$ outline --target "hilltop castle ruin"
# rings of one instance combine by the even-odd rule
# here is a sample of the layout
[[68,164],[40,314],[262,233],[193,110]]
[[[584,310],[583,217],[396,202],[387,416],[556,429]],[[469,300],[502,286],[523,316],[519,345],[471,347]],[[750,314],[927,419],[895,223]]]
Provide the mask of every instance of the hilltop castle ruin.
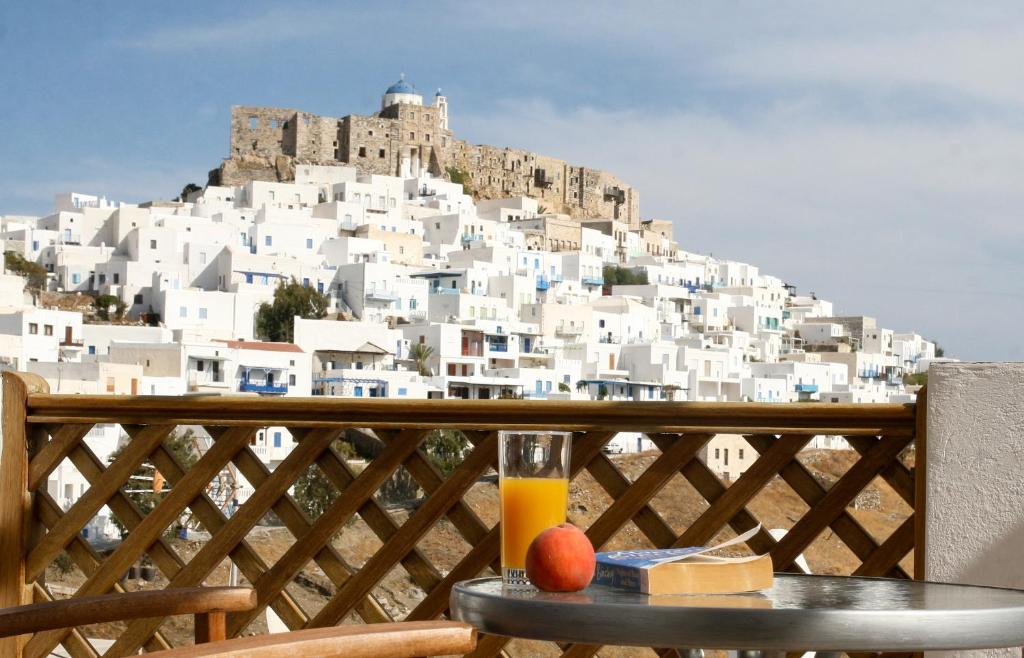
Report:
[[431,105],[424,105],[423,98],[403,77],[384,92],[380,111],[371,116],[349,115],[340,118],[321,116],[293,109],[247,106],[232,106],[230,156],[210,174],[210,184],[237,185],[253,180],[293,181],[295,164],[345,164],[357,167],[361,173],[411,177],[428,174],[461,182],[480,199],[525,196],[536,199],[550,212],[561,212],[576,218],[614,218],[636,228],[640,226],[638,191],[606,171],[571,165],[563,160],[520,149],[473,145],[455,138],[449,127],[448,99],[438,90]]

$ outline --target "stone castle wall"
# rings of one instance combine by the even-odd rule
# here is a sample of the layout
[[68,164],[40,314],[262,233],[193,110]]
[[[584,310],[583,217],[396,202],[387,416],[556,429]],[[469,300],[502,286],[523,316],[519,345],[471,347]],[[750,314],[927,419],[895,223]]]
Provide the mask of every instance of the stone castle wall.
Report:
[[292,180],[295,163],[355,165],[362,173],[409,177],[423,171],[445,178],[453,167],[468,177],[467,185],[478,198],[486,199],[519,196],[534,197],[547,212],[563,213],[577,219],[598,217],[620,220],[635,229],[640,227],[639,196],[633,188],[606,171],[568,165],[566,161],[520,149],[468,144],[444,128],[439,106],[392,105],[375,116],[350,115],[340,118],[320,116],[285,108],[238,106],[232,107],[230,157],[209,177],[212,183],[237,186],[252,180]]

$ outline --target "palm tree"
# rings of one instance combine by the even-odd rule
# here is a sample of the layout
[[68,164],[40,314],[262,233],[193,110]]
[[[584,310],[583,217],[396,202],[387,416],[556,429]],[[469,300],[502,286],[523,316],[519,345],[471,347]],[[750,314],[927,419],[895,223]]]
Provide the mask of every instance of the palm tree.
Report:
[[433,348],[428,345],[421,343],[413,345],[409,352],[409,358],[415,362],[419,375],[426,376],[431,376],[430,362],[433,352]]
[[576,388],[577,392],[584,392],[588,390],[589,385],[586,380],[580,380],[576,382]]

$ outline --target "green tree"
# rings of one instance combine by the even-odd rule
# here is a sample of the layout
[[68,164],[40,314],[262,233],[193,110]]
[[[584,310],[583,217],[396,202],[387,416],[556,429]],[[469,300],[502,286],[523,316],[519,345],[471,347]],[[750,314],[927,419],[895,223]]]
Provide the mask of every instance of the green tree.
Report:
[[116,320],[122,320],[127,305],[114,295],[100,295],[94,301],[93,305],[99,318],[104,321],[111,321],[110,308],[115,307],[114,316]]
[[67,552],[62,552],[54,559],[53,564],[62,580],[68,575],[74,571],[75,565],[72,559]]
[[[309,516],[314,519],[318,517],[335,502],[340,494],[336,488],[332,485],[319,467],[311,466],[296,479],[294,486],[294,496],[296,501]],[[356,457],[356,452],[352,445],[344,439],[337,439],[332,443],[332,447],[338,455],[345,459]]]
[[605,285],[646,285],[648,282],[647,274],[645,270],[636,271],[616,265],[607,265],[603,267],[603,276]]
[[942,347],[935,341],[935,349],[934,353],[936,358],[940,358],[944,357],[945,352],[943,347]]
[[18,253],[11,251],[6,251],[4,257],[5,265],[6,269],[13,273],[23,277],[27,279],[27,287],[32,290],[45,290],[47,282],[47,272],[45,268],[37,263],[27,260]]
[[927,372],[923,372],[921,373],[907,373],[903,375],[903,383],[907,385],[918,385],[923,386],[927,384]]
[[567,383],[563,382],[559,382],[558,387],[559,392],[571,392],[571,388],[570,387]]
[[[123,491],[134,503],[143,517],[155,508],[171,489],[166,481],[160,491],[154,491],[155,485],[159,480],[155,466],[147,459],[135,469],[123,487]],[[164,445],[186,471],[198,461],[199,456],[194,447],[192,430],[187,430],[182,433],[174,432],[163,441]],[[128,529],[115,515],[112,520],[123,538],[128,535]],[[127,443],[110,455],[109,462],[114,462],[128,444]]]
[[188,200],[188,196],[194,192],[202,191],[202,187],[194,183],[189,182],[185,185],[182,190],[180,196],[175,200],[177,201],[184,202]]
[[598,400],[604,400],[608,395],[608,390],[605,384],[600,384],[598,388]]
[[281,282],[275,291],[273,303],[261,303],[256,316],[256,328],[259,335],[272,342],[292,342],[294,338],[294,320],[296,316],[306,319],[323,319],[329,302],[327,296],[310,287],[304,286],[293,277],[288,283]]
[[576,388],[577,392],[587,392],[589,385],[586,380],[580,380],[576,382]]
[[431,376],[430,361],[434,351],[432,347],[423,343],[419,343],[413,345],[409,352],[409,357],[413,360],[420,375],[425,376]]
[[471,177],[469,173],[455,166],[449,166],[446,169],[450,182],[457,184],[462,185],[465,194],[472,196],[474,196],[475,192],[471,186]]
[[465,436],[461,431],[453,430],[434,430],[425,438],[424,449],[429,459],[438,469],[445,476],[449,475],[462,461],[469,444]]

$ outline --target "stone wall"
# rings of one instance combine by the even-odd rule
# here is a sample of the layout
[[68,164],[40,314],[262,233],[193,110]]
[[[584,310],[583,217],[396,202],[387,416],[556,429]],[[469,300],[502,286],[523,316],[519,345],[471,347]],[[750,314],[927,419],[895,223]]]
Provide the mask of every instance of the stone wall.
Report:
[[[340,118],[320,116],[285,108],[238,106],[232,108],[230,158],[217,170],[211,171],[210,182],[223,185],[240,185],[252,180],[284,181],[296,163],[354,165],[364,174],[417,175],[422,169],[437,177],[448,177],[449,168],[456,168],[468,176],[468,186],[479,199],[525,196],[536,199],[546,212],[566,214],[576,219],[599,217],[617,219],[635,230],[640,227],[639,200],[636,190],[608,172],[570,165],[563,160],[519,149],[470,144],[458,139],[446,128],[438,106],[394,105],[373,116],[350,115]],[[281,156],[293,160],[289,165],[280,163]]]
[[296,111],[291,109],[243,106],[233,106],[231,114],[231,140],[230,149],[231,157],[254,156],[273,158],[278,155],[295,156],[295,138],[285,139],[286,125],[296,116]]

